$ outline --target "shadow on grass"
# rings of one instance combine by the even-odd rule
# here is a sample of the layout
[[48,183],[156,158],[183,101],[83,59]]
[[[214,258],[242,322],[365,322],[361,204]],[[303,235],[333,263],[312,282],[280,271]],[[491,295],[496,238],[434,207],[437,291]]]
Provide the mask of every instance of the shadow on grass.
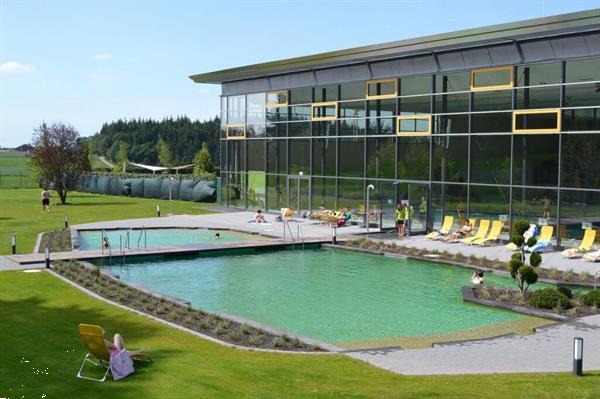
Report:
[[99,205],[97,206],[105,205],[103,206],[122,205],[131,205],[131,203],[130,202],[120,201],[107,201],[103,202],[81,202],[73,203],[69,202],[66,204],[57,204],[54,206],[66,206],[70,207],[89,206],[94,206]]
[[[145,385],[160,378],[155,366],[163,360],[173,357],[179,350],[154,350],[143,343],[156,337],[158,329],[151,324],[137,322],[131,317],[119,318],[115,311],[98,310],[79,306],[49,306],[44,297],[32,296],[25,299],[12,301],[0,300],[3,327],[0,331],[0,338],[3,343],[3,360],[0,364],[0,372],[3,382],[0,387],[0,397],[42,397],[53,393],[52,397],[93,397],[131,398],[146,391]],[[115,332],[121,333],[128,348],[133,349],[142,348],[153,357],[153,362],[148,364],[135,362],[135,374],[118,383],[109,378],[103,384],[76,378],[76,374],[86,353],[79,336],[78,323],[84,323],[100,325],[106,330],[105,337],[110,341]],[[90,374],[96,376],[98,371],[92,368]]]

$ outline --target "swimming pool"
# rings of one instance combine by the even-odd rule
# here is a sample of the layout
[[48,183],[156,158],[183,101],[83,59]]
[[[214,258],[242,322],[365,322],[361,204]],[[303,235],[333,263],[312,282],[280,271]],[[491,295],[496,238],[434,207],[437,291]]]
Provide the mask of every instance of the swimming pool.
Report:
[[[197,244],[217,244],[225,242],[243,241],[263,239],[263,237],[233,231],[225,230],[191,229],[174,228],[164,229],[147,229],[146,246],[151,247],[181,246]],[[79,250],[97,250],[101,249],[102,241],[102,230],[78,231]],[[117,230],[105,230],[112,248],[119,248],[121,239],[125,242],[128,230],[124,229]],[[130,248],[144,247],[144,238],[139,229],[134,229],[129,233],[130,241]],[[217,233],[221,236],[218,239],[214,237]]]
[[[441,336],[513,321],[526,317],[520,314],[462,302],[460,287],[468,284],[472,272],[467,269],[414,260],[406,260],[333,249],[309,249],[302,251],[278,251],[247,255],[216,256],[148,262],[107,267],[125,281],[141,284],[155,291],[189,301],[195,306],[209,311],[229,314],[259,322],[303,336],[348,347],[349,343],[370,342],[369,346],[376,347],[377,342],[395,337]],[[514,285],[513,281],[505,277],[488,275],[487,284],[498,286]]]

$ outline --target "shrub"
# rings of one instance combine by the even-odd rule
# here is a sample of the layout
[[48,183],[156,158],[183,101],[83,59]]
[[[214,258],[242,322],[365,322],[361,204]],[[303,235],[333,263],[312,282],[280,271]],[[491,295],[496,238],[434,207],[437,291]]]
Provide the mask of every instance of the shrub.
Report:
[[530,304],[534,307],[544,309],[568,309],[571,305],[569,299],[562,293],[555,289],[551,288],[545,288],[534,291],[529,298]]
[[579,274],[580,280],[585,282],[587,281],[591,281],[592,279],[592,275],[589,273],[584,271]]
[[230,342],[234,342],[238,341],[240,337],[239,332],[232,330],[226,334],[226,340]]
[[556,280],[559,278],[560,274],[560,273],[556,267],[552,267],[548,272],[548,277],[551,279]]
[[261,340],[261,336],[257,334],[256,335],[252,335],[247,341],[250,346],[257,346],[260,344]]
[[275,348],[283,348],[285,347],[287,342],[283,337],[284,336],[278,336],[273,340],[272,345],[272,347]]
[[557,291],[561,293],[567,297],[568,299],[572,299],[573,298],[573,294],[571,290],[568,287],[560,286],[557,289]]
[[600,307],[600,289],[594,289],[586,293],[583,297],[583,303],[587,306],[589,306]]
[[563,280],[566,281],[572,281],[574,277],[574,274],[573,269],[570,269],[564,273],[563,276]]
[[253,328],[246,324],[242,324],[240,327],[240,332],[244,335],[251,335],[253,331]]

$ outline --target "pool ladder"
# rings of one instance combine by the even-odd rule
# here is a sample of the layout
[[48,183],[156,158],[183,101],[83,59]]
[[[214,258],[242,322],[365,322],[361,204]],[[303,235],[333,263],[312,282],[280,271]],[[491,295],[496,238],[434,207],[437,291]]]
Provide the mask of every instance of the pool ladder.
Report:
[[106,232],[105,230],[102,230],[101,235],[101,250],[102,256],[104,256],[105,244],[104,246],[105,239],[108,244],[106,249],[108,250],[109,262],[110,265],[112,265],[112,254],[111,245]]
[[137,247],[140,248],[141,246],[140,244],[143,236],[143,248],[146,249],[147,249],[147,230],[145,226],[142,226],[139,237],[138,238]]
[[301,227],[299,223],[295,226],[297,227],[296,232],[296,238],[295,240],[294,235],[290,226],[289,221],[284,221],[283,236],[283,240],[286,241],[286,230],[289,234],[290,238],[292,242],[292,250],[296,249],[295,248],[296,243],[301,244],[302,244],[302,248],[304,251],[304,238],[301,233]]

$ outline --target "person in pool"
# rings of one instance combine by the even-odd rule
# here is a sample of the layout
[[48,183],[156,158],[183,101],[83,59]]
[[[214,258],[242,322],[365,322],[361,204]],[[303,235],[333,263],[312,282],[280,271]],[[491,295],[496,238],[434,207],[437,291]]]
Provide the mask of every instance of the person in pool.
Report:
[[485,281],[484,282],[484,277],[483,272],[480,272],[474,271],[471,277],[471,282],[476,285],[483,285]]
[[220,239],[221,237],[219,232],[215,233],[215,234],[214,238],[216,239]]

